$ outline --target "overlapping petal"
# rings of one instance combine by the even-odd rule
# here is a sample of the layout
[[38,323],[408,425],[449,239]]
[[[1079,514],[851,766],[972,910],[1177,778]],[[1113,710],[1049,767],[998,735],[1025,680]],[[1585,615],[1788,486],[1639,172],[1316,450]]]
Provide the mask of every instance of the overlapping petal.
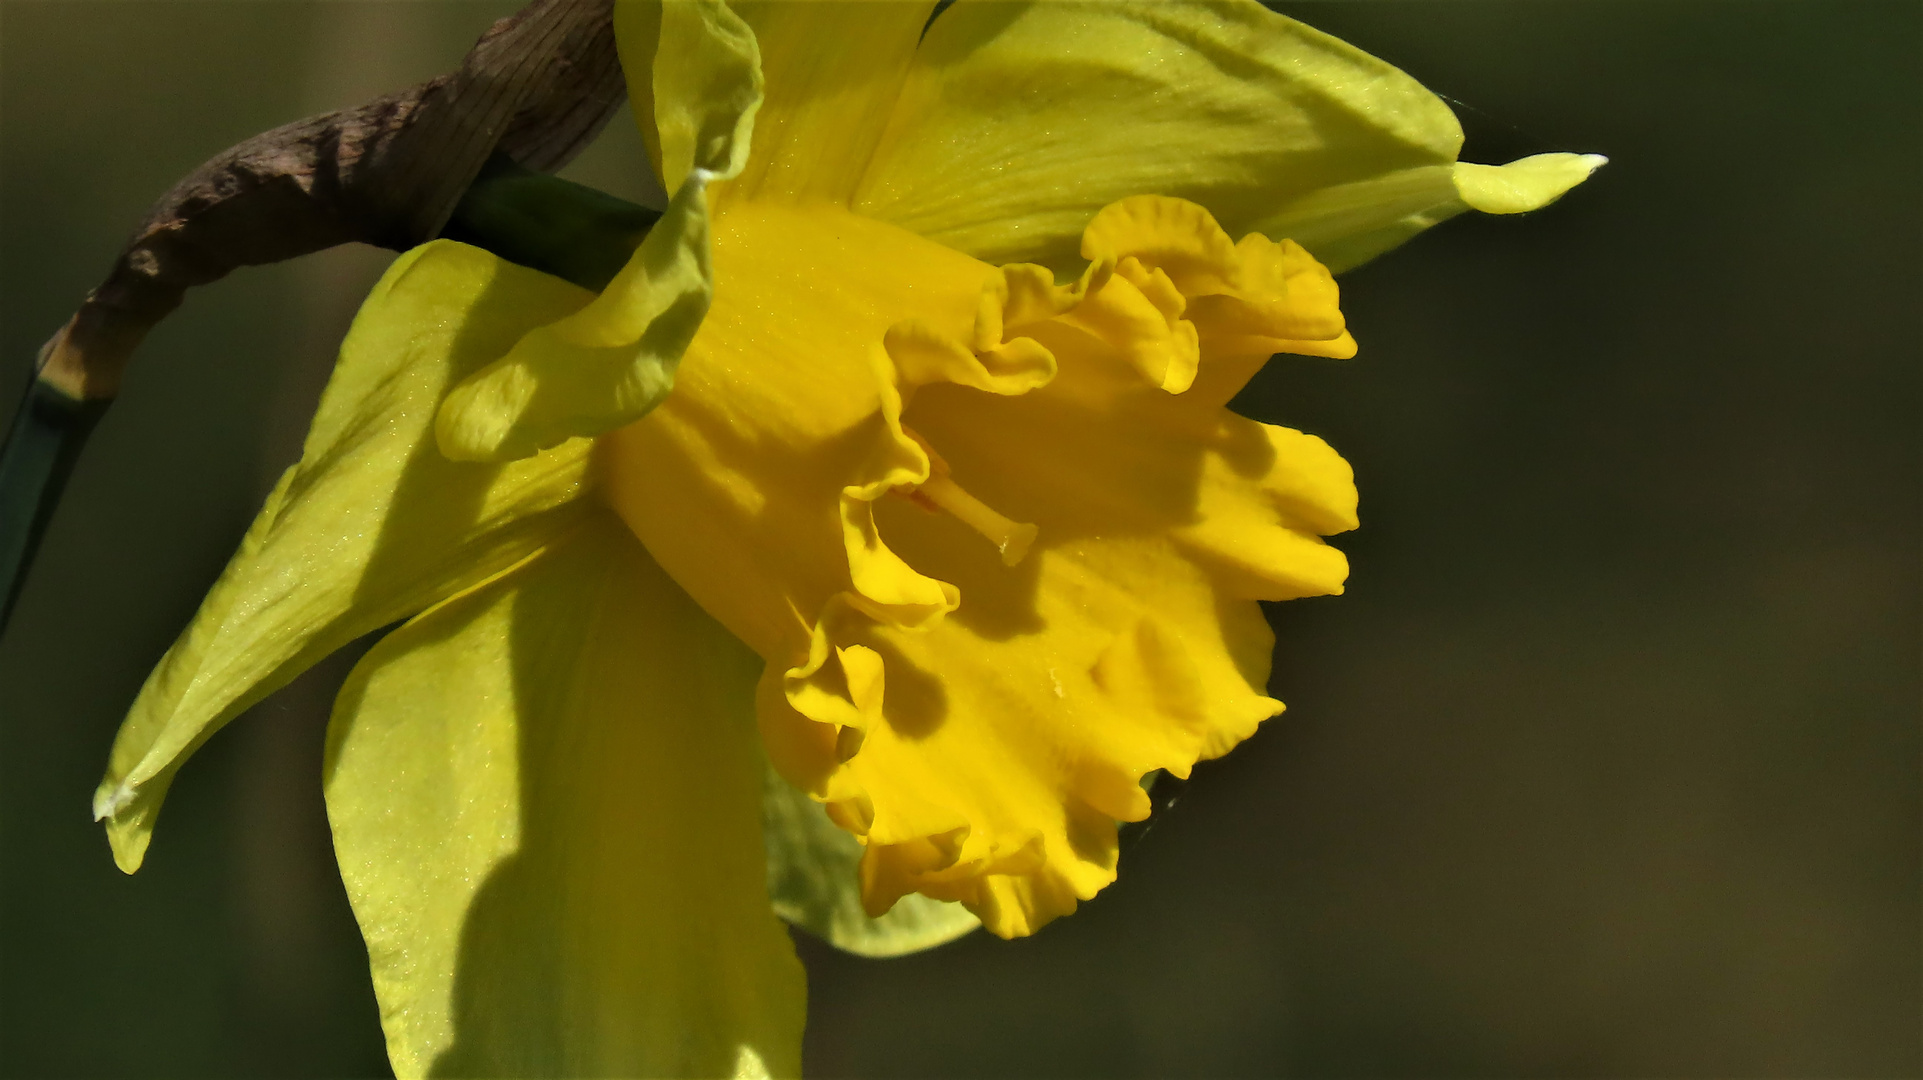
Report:
[[[1524,169],[1528,199],[1500,204],[1463,196],[1455,166],[1463,135],[1449,107],[1409,76],[1361,50],[1246,0],[1177,3],[1154,0],[1094,0],[1027,3],[961,0],[932,23],[855,199],[855,208],[991,262],[1030,262],[1073,273],[1081,228],[1100,207],[1142,192],[1177,196],[1207,207],[1230,232],[1294,238],[1334,270],[1345,269],[1468,207],[1509,213],[1545,205],[1602,161],[1558,154],[1559,184],[1545,184],[1540,170]],[[1463,187],[1478,190],[1486,177],[1475,176]]]
[[[670,392],[679,360],[707,311],[714,285],[709,250],[710,216],[708,186],[739,174],[747,162],[750,138],[764,90],[755,35],[719,0],[674,0],[665,4],[636,4],[621,16],[624,29],[643,24],[650,30],[653,124],[649,125],[674,192],[668,207],[623,269],[592,302],[566,318],[530,331],[510,350],[454,387],[441,407],[435,430],[442,451],[455,460],[517,460],[572,438],[594,436],[640,418]],[[631,31],[623,51],[630,56],[638,46]]]
[[369,949],[390,1055],[398,1076],[797,1076],[806,987],[786,932],[768,908],[761,834],[761,762],[752,719],[753,657],[668,581],[618,523],[600,513],[527,566],[430,610],[384,639],[362,660],[339,696],[329,734],[325,792],[342,874]]
[[356,637],[405,618],[536,553],[574,525],[587,478],[588,444],[576,441],[507,465],[453,463],[436,450],[431,430],[434,407],[452,384],[499,355],[530,329],[563,317],[592,299],[584,290],[462,245],[439,241],[398,258],[371,294],[349,332],[298,463],[286,473],[188,627],[151,675],[118,734],[93,807],[106,824],[118,864],[131,873],[143,858],[156,814],[177,767],[212,734],[259,699]]

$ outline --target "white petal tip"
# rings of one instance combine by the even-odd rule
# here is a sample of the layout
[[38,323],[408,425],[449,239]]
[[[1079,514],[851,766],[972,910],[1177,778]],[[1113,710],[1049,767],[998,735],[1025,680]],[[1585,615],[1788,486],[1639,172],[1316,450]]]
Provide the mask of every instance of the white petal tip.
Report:
[[735,1080],[769,1080],[772,1075],[760,1054],[751,1046],[742,1043],[737,1049],[737,1056],[733,1073]]
[[132,802],[137,790],[128,784],[123,783],[110,790],[103,789],[96,792],[93,802],[93,817],[96,822],[105,821],[116,816]]

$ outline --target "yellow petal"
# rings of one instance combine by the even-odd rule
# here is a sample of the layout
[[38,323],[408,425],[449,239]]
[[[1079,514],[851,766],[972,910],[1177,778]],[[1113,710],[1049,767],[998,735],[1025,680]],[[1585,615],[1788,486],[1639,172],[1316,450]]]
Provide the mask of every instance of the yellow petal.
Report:
[[1603,156],[1558,153],[1537,155],[1501,166],[1460,163],[1412,168],[1316,191],[1272,210],[1257,223],[1260,232],[1296,239],[1337,272],[1348,269],[1396,246],[1433,225],[1471,209],[1494,214],[1526,212],[1548,205],[1605,163]]
[[1281,707],[1263,694],[1270,637],[1254,601],[1339,591],[1347,564],[1318,537],[1355,525],[1349,468],[1317,439],[1235,417],[1223,405],[1274,350],[1352,354],[1331,276],[1298,247],[1252,234],[1235,243],[1199,206],[1152,195],[1123,201],[1096,214],[1082,241],[1094,262],[1070,285],[1031,264],[994,269],[900,229],[827,208],[736,203],[721,217],[715,256],[725,288],[689,352],[680,387],[659,411],[597,443],[605,496],[673,578],[764,658],[758,709],[770,761],[867,846],[860,866],[864,911],[878,917],[909,891],[964,903],[996,934],[1026,934],[1113,878],[1114,823],[1146,812],[1139,777],[1225,751]]
[[696,167],[718,176],[734,176],[746,162],[755,116],[762,99],[761,57],[752,31],[720,0],[617,0],[613,14],[617,48],[625,73],[633,111],[665,191],[676,192]]
[[963,0],[933,22],[855,207],[993,262],[1037,262],[1062,272],[1074,267],[1076,242],[1093,212],[1123,197],[1152,191],[1206,205],[1232,234],[1246,232],[1266,209],[1317,189],[1403,168],[1454,160],[1461,131],[1447,107],[1408,76],[1350,46],[1250,2],[1221,4],[1136,2],[1001,4]]
[[798,1076],[806,980],[783,927],[768,909],[760,820],[761,768],[751,717],[754,659],[674,586],[615,521],[603,519],[513,574],[442,604],[387,637],[362,660],[341,693],[329,734],[326,793],[342,873],[367,943],[392,1063],[398,1076]]
[[732,5],[752,29],[760,45],[767,96],[758,119],[749,164],[723,197],[848,203],[887,122],[934,0],[748,0]]
[[622,66],[632,114],[648,152],[650,168],[663,192],[678,189],[681,177],[672,185],[667,183],[663,168],[663,153],[659,125],[656,118],[653,71],[660,40],[663,0],[615,0],[611,17],[619,60]]
[[587,466],[586,444],[574,443],[508,466],[453,463],[436,451],[430,432],[435,406],[449,385],[502,351],[528,330],[577,309],[591,297],[581,289],[456,243],[436,242],[399,257],[371,294],[350,331],[297,465],[286,473],[191,623],[147,681],[115,740],[107,773],[94,798],[95,815],[105,820],[118,864],[130,873],[140,865],[161,801],[176,769],[208,736],[259,699],[352,639],[403,618],[516,563],[575,525]]
[[[500,358],[461,382],[442,405],[435,432],[442,451],[454,460],[511,460],[525,457],[575,437],[596,435],[640,418],[670,392],[681,357],[707,311],[713,289],[707,185],[736,175],[745,164],[754,117],[761,101],[761,75],[753,35],[719,0],[677,0],[659,6],[659,48],[652,69],[652,98],[666,174],[678,182],[670,204],[624,268],[592,303],[556,323],[531,331]],[[638,49],[632,28],[654,8],[642,7],[626,15],[618,26],[631,34],[626,56]]]
[[1533,211],[1551,203],[1589,176],[1608,160],[1601,155],[1589,154],[1548,153],[1535,155],[1501,166],[1460,163],[1455,166],[1453,178],[1461,200],[1470,208],[1492,214],[1509,214]]
[[951,941],[980,927],[980,921],[960,904],[914,895],[905,897],[885,914],[873,919],[865,912],[860,894],[858,869],[864,848],[852,835],[832,823],[822,807],[771,770],[766,771],[763,811],[768,855],[769,890],[775,913],[845,951],[861,956],[886,957],[917,952]]
[[[1358,49],[1246,0],[1212,3],[1111,0],[1014,4],[962,0],[933,21],[853,204],[859,212],[886,220],[991,262],[1034,262],[1066,275],[1077,268],[1075,244],[1095,210],[1127,196],[1152,192],[1206,206],[1230,233],[1294,239],[1338,271],[1390,245],[1384,224],[1398,223],[1396,242],[1461,208],[1450,181],[1463,133],[1448,106],[1406,74]],[[1376,237],[1370,245],[1348,244],[1358,230]],[[1332,189],[1345,192],[1326,205],[1319,197]]]

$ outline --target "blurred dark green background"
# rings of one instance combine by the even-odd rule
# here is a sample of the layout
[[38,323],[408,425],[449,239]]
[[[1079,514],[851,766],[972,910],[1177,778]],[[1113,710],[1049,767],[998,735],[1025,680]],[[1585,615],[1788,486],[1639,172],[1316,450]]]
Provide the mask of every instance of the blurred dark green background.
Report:
[[[1552,210],[1523,219],[1460,220],[1345,279],[1345,304],[1363,352],[1351,363],[1277,360],[1240,403],[1251,414],[1323,434],[1355,464],[1364,498],[1348,596],[1279,605],[1276,689],[1291,711],[1198,780],[1124,857],[1122,881],[1077,915],[1014,945],[979,937],[906,961],[863,962],[803,943],[813,982],[808,1067],[821,1076],[1917,1076],[1919,1061],[1919,331],[1923,329],[1923,6],[1902,2],[1478,2],[1290,4],[1289,12],[1388,58],[1459,104],[1473,161],[1562,149],[1608,153],[1615,162]],[[326,706],[350,658],[335,658],[213,741],[177,783],[146,870],[130,879],[115,871],[87,805],[120,713],[219,569],[298,439],[346,322],[386,256],[346,250],[237,276],[197,295],[152,338],[81,463],[0,654],[0,1067],[5,1076],[363,1076],[385,1071],[365,962],[330,857],[317,779]],[[0,404],[10,412],[34,351],[96,280],[149,201],[204,158],[249,134],[451,68],[504,2],[0,2]],[[570,175],[627,195],[641,190],[638,142],[625,122]]]

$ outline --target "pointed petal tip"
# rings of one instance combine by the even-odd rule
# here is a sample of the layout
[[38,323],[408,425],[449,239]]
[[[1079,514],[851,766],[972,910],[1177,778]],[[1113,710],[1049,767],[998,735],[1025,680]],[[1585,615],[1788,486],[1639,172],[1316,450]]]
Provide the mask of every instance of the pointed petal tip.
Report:
[[1585,180],[1608,160],[1602,154],[1543,153],[1498,166],[1457,162],[1452,173],[1460,197],[1470,208],[1491,214],[1510,214],[1532,211],[1548,205]]
[[150,817],[138,814],[120,816],[117,812],[102,817],[96,807],[96,819],[104,823],[111,852],[117,868],[127,875],[133,875],[141,868],[151,838]]
[[144,861],[144,844],[138,851],[130,851],[115,844],[113,851],[116,867],[125,875],[132,876],[139,870]]

